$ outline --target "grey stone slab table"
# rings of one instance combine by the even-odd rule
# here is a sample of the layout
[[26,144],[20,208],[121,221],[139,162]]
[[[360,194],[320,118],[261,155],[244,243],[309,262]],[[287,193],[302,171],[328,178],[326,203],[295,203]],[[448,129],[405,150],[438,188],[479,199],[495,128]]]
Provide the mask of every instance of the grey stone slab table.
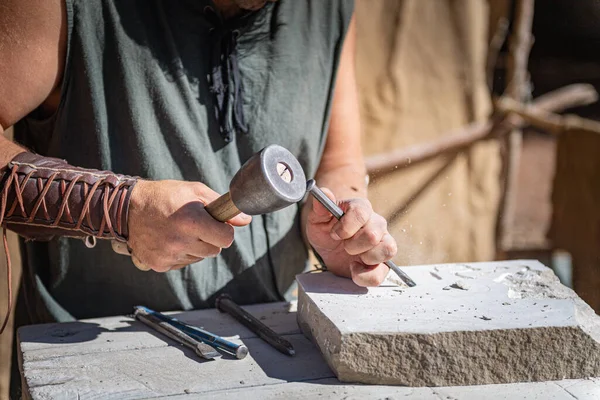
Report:
[[196,398],[217,399],[382,399],[429,399],[434,400],[465,399],[600,399],[600,379],[562,380],[551,382],[459,387],[412,387],[348,384],[341,383],[327,364],[317,347],[302,335],[297,324],[294,304],[274,303],[244,307],[292,343],[297,351],[296,357],[288,357],[276,351],[230,317],[215,310],[208,310],[176,313],[178,318],[248,346],[251,355],[242,360],[227,358],[205,362],[201,361],[191,352],[134,320],[124,316],[85,320],[68,323],[36,325],[23,327],[18,330],[18,345],[24,397],[35,399],[192,399]]

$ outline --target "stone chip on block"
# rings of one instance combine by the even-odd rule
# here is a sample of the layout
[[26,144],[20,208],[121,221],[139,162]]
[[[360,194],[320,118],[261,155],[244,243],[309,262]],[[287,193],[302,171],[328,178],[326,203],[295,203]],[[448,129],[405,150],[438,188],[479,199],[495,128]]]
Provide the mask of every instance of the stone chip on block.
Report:
[[600,317],[570,289],[562,285],[552,271],[538,261],[521,261],[436,265],[409,267],[404,270],[418,283],[414,288],[393,284],[391,275],[382,286],[375,288],[360,288],[348,279],[337,277],[328,272],[299,275],[298,321],[303,332],[317,344],[328,363],[341,381],[377,384],[391,384],[413,386],[447,386],[542,381],[600,376]]

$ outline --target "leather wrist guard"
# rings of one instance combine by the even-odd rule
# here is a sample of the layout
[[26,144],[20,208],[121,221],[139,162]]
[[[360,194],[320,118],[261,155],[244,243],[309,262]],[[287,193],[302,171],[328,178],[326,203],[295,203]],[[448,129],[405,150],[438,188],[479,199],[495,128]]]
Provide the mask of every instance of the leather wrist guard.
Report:
[[40,156],[32,153],[21,153],[13,159],[2,173],[0,181],[0,225],[13,231],[30,240],[49,240],[56,236],[83,238],[88,246],[93,246],[95,238],[110,239],[126,242],[128,238],[128,212],[131,194],[138,178],[108,172],[74,167],[59,159]]

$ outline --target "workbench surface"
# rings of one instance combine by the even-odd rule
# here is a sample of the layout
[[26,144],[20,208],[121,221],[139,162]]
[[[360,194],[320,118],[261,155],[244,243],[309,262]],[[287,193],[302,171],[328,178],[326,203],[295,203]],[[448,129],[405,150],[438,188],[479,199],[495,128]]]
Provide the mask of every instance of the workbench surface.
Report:
[[600,399],[600,379],[570,380],[550,382],[460,387],[417,388],[342,384],[337,380],[314,345],[302,335],[296,322],[295,306],[283,303],[274,303],[244,307],[250,312],[292,343],[298,355],[289,357],[276,351],[230,317],[215,310],[194,311],[175,314],[177,318],[247,346],[251,352],[243,361],[224,357],[215,361],[201,361],[192,351],[182,347],[139,322],[125,316],[85,320],[68,323],[37,325],[20,328],[18,332],[20,368],[23,381],[23,394],[34,399],[93,398],[127,399],[158,398],[256,399],[369,398],[453,400],[462,399]]

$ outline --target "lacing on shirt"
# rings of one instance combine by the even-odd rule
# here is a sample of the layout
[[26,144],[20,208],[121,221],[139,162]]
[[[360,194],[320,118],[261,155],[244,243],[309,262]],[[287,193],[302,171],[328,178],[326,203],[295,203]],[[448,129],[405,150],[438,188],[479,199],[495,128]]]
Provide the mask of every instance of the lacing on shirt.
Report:
[[248,13],[231,20],[223,21],[219,15],[212,8],[207,6],[204,11],[208,20],[213,26],[209,32],[212,44],[210,63],[211,72],[209,77],[210,91],[215,95],[215,116],[219,123],[221,133],[225,142],[231,142],[237,131],[247,135],[249,129],[243,109],[243,84],[239,66],[237,42],[245,27],[249,25],[258,12]]

